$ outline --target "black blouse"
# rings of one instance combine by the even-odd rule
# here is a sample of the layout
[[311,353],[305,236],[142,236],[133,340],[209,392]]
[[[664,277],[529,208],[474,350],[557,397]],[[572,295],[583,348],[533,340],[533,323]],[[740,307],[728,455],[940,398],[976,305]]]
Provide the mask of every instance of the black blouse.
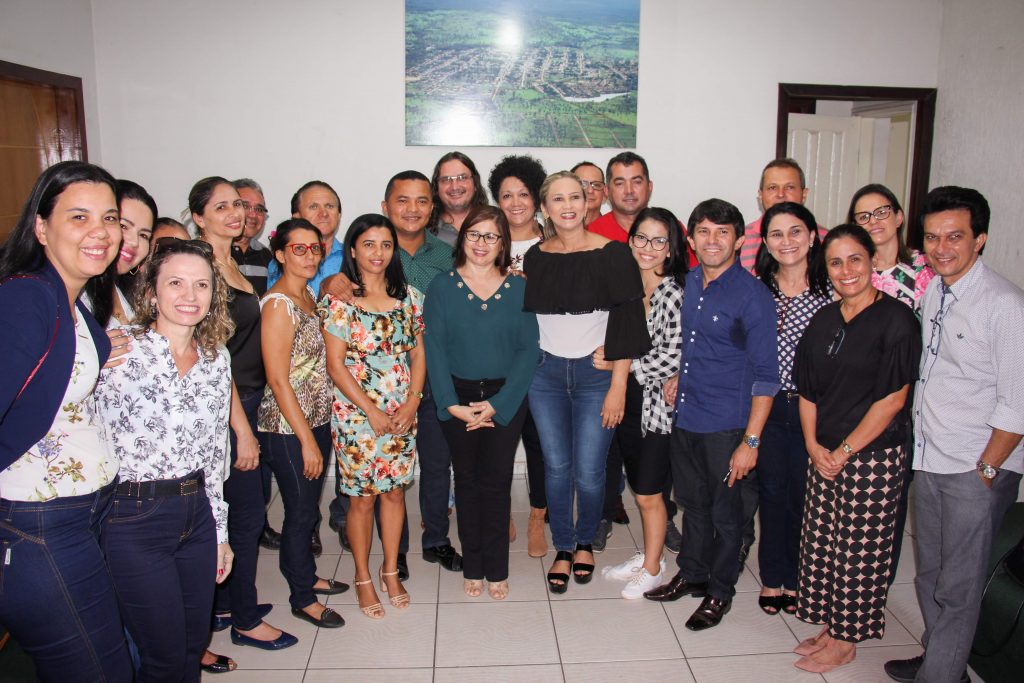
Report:
[[599,249],[568,253],[549,253],[541,250],[539,243],[530,248],[524,256],[523,270],[527,278],[523,310],[540,314],[581,314],[604,310],[609,312],[604,351],[607,360],[631,359],[643,356],[651,347],[643,302],[644,292],[639,270],[628,247],[616,241],[611,241]]
[[231,368],[232,376],[240,394],[244,395],[257,391],[263,391],[266,381],[261,352],[261,314],[258,295],[229,286],[229,296],[228,305],[229,313],[236,326],[234,334],[225,343],[231,357]]
[[[880,293],[880,298],[848,322],[843,321],[839,302],[833,302],[821,308],[812,319],[798,345],[794,362],[793,378],[802,397],[817,405],[817,440],[823,447],[836,449],[861,421],[873,403],[917,380],[922,345],[918,321],[909,307],[887,294]],[[910,396],[881,435],[861,450],[869,451],[905,445],[911,405]]]

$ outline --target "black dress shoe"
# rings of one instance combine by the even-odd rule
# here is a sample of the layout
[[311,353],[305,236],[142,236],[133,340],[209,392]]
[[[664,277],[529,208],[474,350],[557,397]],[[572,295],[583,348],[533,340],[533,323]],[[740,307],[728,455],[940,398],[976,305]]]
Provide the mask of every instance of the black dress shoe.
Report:
[[343,593],[349,590],[350,586],[343,582],[332,579],[324,579],[328,584],[328,588],[313,588],[313,593],[319,595],[331,596]]
[[404,582],[409,579],[410,573],[406,553],[398,553],[397,566],[399,580]]
[[423,560],[439,564],[448,571],[457,572],[462,571],[462,556],[449,544],[447,545],[423,549]]
[[683,578],[678,572],[668,583],[644,593],[644,597],[650,600],[657,601],[674,601],[685,595],[697,597],[702,597],[706,595],[706,591],[708,586],[708,582],[691,582]]
[[318,528],[313,530],[311,541],[311,550],[314,557],[320,557],[323,551],[323,547]]
[[704,630],[718,625],[726,613],[728,613],[731,607],[731,600],[723,600],[710,596],[706,596],[699,607],[687,621],[685,625],[689,630],[696,631]]
[[[217,632],[227,629],[232,623],[232,618],[230,613],[223,615],[219,615],[215,613],[213,617],[212,627],[212,631]],[[264,619],[273,609],[273,605],[269,603],[262,603],[257,605],[257,614],[260,620]]]
[[[923,654],[909,659],[901,660],[893,660],[887,661],[884,665],[884,669],[887,675],[893,680],[902,683],[912,683],[916,678],[917,674],[923,663]],[[960,679],[960,683],[970,683],[970,678],[965,669]]]
[[345,622],[341,615],[330,608],[326,608],[321,614],[320,618],[315,618],[303,610],[292,608],[291,612],[294,616],[306,621],[318,627],[325,628],[339,628],[344,626]]
[[614,523],[622,525],[628,525],[630,521],[629,517],[624,507],[621,495],[617,498],[615,514],[612,520]]
[[281,541],[281,534],[269,526],[269,524],[265,524],[261,533],[259,540],[259,545],[270,550],[276,550],[280,549]]

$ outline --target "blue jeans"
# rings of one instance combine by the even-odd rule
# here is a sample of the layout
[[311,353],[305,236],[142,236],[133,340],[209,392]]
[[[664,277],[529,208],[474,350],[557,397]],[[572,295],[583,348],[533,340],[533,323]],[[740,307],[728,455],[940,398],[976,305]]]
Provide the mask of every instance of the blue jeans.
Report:
[[422,548],[433,548],[449,545],[449,496],[451,488],[451,454],[441,429],[436,407],[428,380],[423,389],[424,395],[417,412],[417,429],[416,444],[420,470],[419,501],[424,531],[422,537]]
[[[604,498],[606,459],[614,430],[602,428],[600,412],[611,381],[611,373],[595,369],[589,356],[576,359],[563,358],[542,351],[529,392],[529,406],[542,444],[545,466],[545,486],[553,544],[557,550],[571,551],[576,544],[590,544],[596,536]],[[577,520],[573,523],[574,497],[576,501]]]
[[[242,630],[251,630],[261,623],[257,610],[257,592],[255,584],[260,536],[265,518],[262,474],[260,468],[244,472],[234,468],[237,457],[237,444],[234,431],[229,429],[231,469],[223,488],[225,501],[229,504],[228,528],[230,545],[234,555],[233,569],[227,580],[216,587],[216,612],[231,613],[234,626]],[[256,433],[256,419],[263,392],[260,390],[240,397],[243,408],[252,430]]]
[[0,500],[0,620],[35,662],[37,676],[43,681],[133,681],[133,672],[112,582],[99,543],[101,521],[109,509],[115,482],[94,493],[80,496],[57,498],[41,503]]
[[196,494],[142,499],[116,495],[110,513],[105,520],[102,538],[103,548],[108,560],[123,618],[132,640],[138,649],[141,662],[136,683],[151,681],[200,681],[200,661],[209,637],[209,626],[215,585],[217,544],[215,524],[205,490],[201,486]]
[[[262,454],[268,455],[277,481],[284,508],[284,516],[279,562],[281,572],[288,583],[290,591],[289,602],[293,608],[302,609],[318,601],[312,589],[316,581],[316,567],[310,543],[312,531],[317,522],[318,503],[323,486],[324,474],[310,481],[303,473],[304,464],[299,439],[293,434],[282,434],[258,432]],[[324,471],[328,466],[332,448],[330,422],[311,430],[322,456]]]

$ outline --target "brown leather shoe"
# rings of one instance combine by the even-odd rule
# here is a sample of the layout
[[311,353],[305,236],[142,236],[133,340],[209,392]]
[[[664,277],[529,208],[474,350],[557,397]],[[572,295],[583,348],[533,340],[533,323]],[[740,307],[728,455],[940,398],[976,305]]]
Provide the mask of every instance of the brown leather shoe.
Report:
[[708,584],[707,582],[691,582],[683,578],[678,572],[668,583],[644,593],[644,597],[650,600],[657,601],[674,601],[685,595],[690,595],[696,597],[702,597],[706,595]]
[[699,607],[687,621],[685,625],[689,630],[696,631],[704,630],[718,625],[725,614],[728,613],[731,607],[731,600],[724,600],[710,596],[706,596]]

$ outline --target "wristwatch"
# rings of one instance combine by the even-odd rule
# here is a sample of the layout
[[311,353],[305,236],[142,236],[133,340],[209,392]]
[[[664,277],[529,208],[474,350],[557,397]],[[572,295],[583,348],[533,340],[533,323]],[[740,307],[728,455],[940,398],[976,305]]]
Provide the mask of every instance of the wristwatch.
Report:
[[977,464],[977,469],[980,475],[985,479],[992,480],[996,477],[1000,470],[996,467],[983,461],[979,461]]
[[854,450],[848,443],[844,438],[841,444],[841,448],[844,453],[849,456],[854,454]]
[[743,442],[752,449],[757,449],[761,442],[759,436],[752,434],[745,434],[743,438]]

